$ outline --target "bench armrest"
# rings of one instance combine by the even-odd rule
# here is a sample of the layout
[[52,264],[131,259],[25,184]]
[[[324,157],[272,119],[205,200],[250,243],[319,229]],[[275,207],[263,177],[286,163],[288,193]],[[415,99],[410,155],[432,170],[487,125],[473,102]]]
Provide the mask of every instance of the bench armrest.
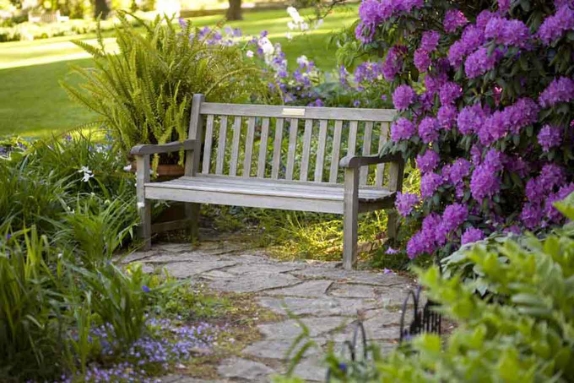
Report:
[[403,161],[402,157],[400,153],[390,154],[382,156],[377,155],[369,156],[346,156],[340,160],[339,166],[345,168],[357,168],[370,165],[383,163],[394,162],[401,162]]
[[181,142],[177,141],[159,145],[159,144],[154,145],[154,144],[137,145],[131,149],[130,154],[137,156],[149,155],[154,154],[175,152],[181,150],[193,150],[196,146],[197,140],[188,139]]

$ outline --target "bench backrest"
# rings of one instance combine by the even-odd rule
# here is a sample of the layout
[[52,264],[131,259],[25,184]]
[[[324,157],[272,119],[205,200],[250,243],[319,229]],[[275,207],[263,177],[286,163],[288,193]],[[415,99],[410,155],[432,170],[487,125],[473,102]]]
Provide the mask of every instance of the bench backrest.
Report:
[[[338,162],[344,155],[372,155],[378,153],[389,136],[389,125],[395,115],[395,110],[312,107],[297,107],[211,103],[203,102],[203,95],[194,95],[189,133],[189,138],[203,142],[202,159],[197,149],[195,158],[186,165],[195,173],[292,180],[325,183],[342,183],[343,175]],[[379,164],[373,169],[365,168],[361,170],[360,184],[382,186],[384,175],[384,164]]]

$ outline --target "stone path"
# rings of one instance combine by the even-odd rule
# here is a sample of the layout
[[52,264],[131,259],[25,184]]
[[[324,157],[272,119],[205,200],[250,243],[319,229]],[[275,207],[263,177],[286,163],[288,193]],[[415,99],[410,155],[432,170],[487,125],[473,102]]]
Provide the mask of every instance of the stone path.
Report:
[[[144,270],[152,271],[157,267],[164,267],[176,278],[192,278],[205,283],[214,290],[244,293],[253,293],[259,305],[285,316],[281,322],[260,324],[258,328],[265,338],[243,349],[241,358],[232,358],[223,361],[218,368],[219,379],[212,382],[269,382],[271,375],[283,373],[286,369],[285,354],[301,330],[296,320],[287,318],[287,311],[298,316],[309,329],[311,338],[324,350],[329,342],[334,342],[335,350],[341,350],[344,341],[351,338],[355,323],[359,317],[363,320],[369,341],[374,341],[384,349],[395,347],[399,331],[400,307],[409,289],[413,287],[411,280],[402,276],[364,271],[343,271],[338,263],[314,262],[279,262],[266,257],[262,250],[248,251],[236,243],[220,240],[202,242],[201,246],[192,250],[190,244],[167,244],[154,246],[151,251],[134,253],[124,258],[123,262],[143,262]],[[310,382],[324,381],[326,369],[322,363],[322,350],[315,348],[309,350],[296,370],[296,374]],[[182,376],[173,376],[163,378],[164,383],[198,383],[206,381]]]

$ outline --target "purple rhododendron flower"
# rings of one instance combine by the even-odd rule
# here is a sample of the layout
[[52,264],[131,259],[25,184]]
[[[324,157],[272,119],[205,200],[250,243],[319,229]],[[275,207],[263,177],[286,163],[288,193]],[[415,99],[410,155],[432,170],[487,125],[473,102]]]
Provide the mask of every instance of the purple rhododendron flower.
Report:
[[470,186],[471,194],[476,201],[481,202],[484,198],[491,197],[499,191],[500,187],[500,183],[494,169],[484,163],[477,166],[471,176]]
[[426,51],[421,49],[417,49],[414,54],[414,64],[417,69],[422,73],[427,72],[428,69],[432,62],[429,53]]
[[441,86],[439,92],[439,97],[442,105],[449,105],[454,103],[462,94],[462,87],[458,84],[454,82],[447,82]]
[[421,172],[426,173],[433,171],[437,166],[440,160],[440,155],[433,150],[427,149],[423,155],[418,155],[416,158],[417,167],[419,168]]
[[560,201],[564,199],[574,192],[574,183],[570,183],[570,184],[562,186],[557,193],[553,193],[546,199],[545,204],[544,213],[548,218],[551,222],[558,223],[564,220],[563,214],[556,209],[553,205],[554,202]]
[[545,193],[544,186],[539,182],[537,178],[532,178],[527,181],[525,189],[525,194],[529,201],[533,203],[538,203],[542,201],[545,197]]
[[440,37],[440,34],[436,31],[425,31],[422,36],[421,41],[421,46],[418,48],[427,52],[431,52],[435,50],[437,48]]
[[548,190],[556,186],[560,186],[564,184],[565,180],[565,173],[563,168],[555,164],[547,164],[543,166],[543,167],[538,178],[539,182]]
[[463,245],[473,243],[481,240],[484,239],[484,234],[480,229],[474,228],[468,228],[462,235],[461,240],[461,244]]
[[497,56],[496,51],[491,54],[488,53],[488,49],[485,47],[481,47],[473,53],[469,55],[465,62],[465,73],[467,77],[471,79],[479,76],[494,68],[498,60]]
[[442,185],[444,181],[442,176],[438,174],[434,173],[426,173],[421,178],[421,197],[426,198],[432,197],[432,196],[438,187]]
[[427,75],[425,78],[425,86],[427,90],[430,94],[434,94],[438,92],[440,88],[448,79],[448,77],[443,73],[442,73],[437,76]]
[[475,104],[472,106],[467,106],[462,109],[458,116],[457,120],[457,124],[460,132],[465,135],[468,135],[473,133],[480,129],[483,125],[486,117],[483,109],[480,104]]
[[543,212],[541,207],[536,204],[526,203],[523,208],[522,213],[521,211],[520,217],[524,225],[529,229],[533,229],[533,228],[541,226],[542,221],[543,217]]
[[397,110],[404,110],[408,108],[415,100],[416,95],[414,91],[410,86],[406,85],[402,85],[397,87],[393,93],[393,104]]
[[426,117],[419,123],[418,131],[419,135],[424,143],[429,143],[438,139],[440,126],[438,120],[434,118],[430,117]]
[[503,168],[503,154],[495,149],[490,149],[487,153],[484,159],[483,164],[491,169],[492,171],[497,172],[502,170]]
[[398,192],[396,197],[395,206],[397,210],[401,216],[406,217],[411,214],[412,210],[413,210],[414,206],[420,202],[419,197],[415,194]]
[[482,10],[477,17],[476,22],[476,26],[481,29],[484,30],[487,24],[490,20],[491,18],[496,17],[500,17],[495,13],[491,12],[487,10]]
[[498,17],[494,17],[489,20],[485,28],[485,36],[487,39],[491,39],[500,44],[513,46],[524,47],[529,43],[530,37],[530,30],[521,20],[510,20]]
[[500,13],[507,13],[510,9],[511,4],[511,0],[498,0],[498,8]]
[[455,186],[463,182],[463,179],[469,175],[471,167],[471,163],[463,158],[459,158],[454,162],[450,168],[449,176],[451,181]]
[[459,28],[467,24],[468,20],[460,10],[452,9],[446,12],[443,22],[443,25],[446,32],[450,33],[455,32]]
[[568,102],[574,99],[574,82],[572,79],[565,77],[560,77],[560,78],[553,80],[548,86],[541,94],[539,98],[539,104],[544,108],[553,106],[561,102]]
[[460,40],[453,43],[449,49],[448,56],[448,60],[451,66],[456,67],[460,66],[463,62],[465,56],[469,54],[484,43],[484,30],[474,25],[469,25],[464,30]]
[[396,122],[391,125],[391,137],[392,141],[397,142],[401,140],[407,140],[411,138],[416,132],[416,128],[414,124],[409,120],[401,116]]
[[402,57],[406,48],[396,46],[391,48],[388,52],[385,60],[382,66],[382,71],[384,78],[388,81],[392,81],[395,77],[402,69],[403,61]]
[[539,133],[537,137],[538,141],[544,152],[548,152],[550,149],[560,145],[562,141],[562,130],[560,127],[548,125],[545,125]]
[[451,232],[455,230],[464,223],[468,216],[468,210],[466,206],[461,204],[456,203],[450,205],[445,208],[442,218],[442,220],[435,230],[435,239],[438,245],[445,245],[448,236]]
[[452,105],[444,105],[439,108],[437,115],[437,119],[441,127],[447,129],[451,129],[455,125],[457,118],[457,108]]
[[544,44],[549,45],[568,31],[574,30],[574,10],[571,5],[565,4],[557,5],[557,12],[552,16],[547,17],[538,29],[537,36]]

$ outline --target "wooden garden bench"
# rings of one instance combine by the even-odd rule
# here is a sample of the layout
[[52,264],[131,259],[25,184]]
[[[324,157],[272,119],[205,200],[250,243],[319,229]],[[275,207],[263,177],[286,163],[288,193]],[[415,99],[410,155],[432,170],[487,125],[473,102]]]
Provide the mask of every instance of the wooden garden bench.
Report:
[[[396,192],[401,190],[404,165],[400,156],[380,156],[376,154],[387,140],[390,122],[396,113],[392,110],[313,107],[296,107],[207,103],[202,95],[195,95],[193,99],[188,140],[160,145],[138,145],[131,150],[137,161],[137,200],[142,224],[141,231],[146,249],[151,246],[151,234],[162,229],[174,228],[178,225],[163,224],[156,230],[152,228],[149,200],[166,200],[186,202],[186,218],[191,221],[192,235],[196,236],[199,208],[202,203],[341,214],[344,216],[343,265],[348,270],[356,263],[358,213],[382,209],[393,209]],[[150,181],[150,156],[159,153],[176,152],[186,150],[184,177],[159,183]],[[396,211],[389,213],[388,235],[391,239],[396,233]],[[385,162],[390,164],[385,171]]]

